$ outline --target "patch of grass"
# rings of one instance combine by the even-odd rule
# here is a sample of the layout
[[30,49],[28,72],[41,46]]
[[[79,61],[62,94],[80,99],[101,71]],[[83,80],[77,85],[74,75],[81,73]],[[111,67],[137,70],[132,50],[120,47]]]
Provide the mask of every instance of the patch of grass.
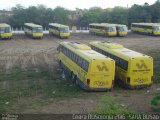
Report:
[[[0,113],[3,113],[8,111],[12,111],[13,110],[9,110],[13,104],[17,104],[15,103],[20,99],[39,96],[41,97],[38,97],[42,100],[36,100],[44,104],[46,104],[50,102],[51,101],[52,102],[57,100],[66,99],[77,96],[78,95],[83,91],[71,81],[68,79],[70,79],[67,75],[66,79],[62,79],[61,76],[61,71],[57,71],[56,69],[52,69],[52,70],[44,68],[32,68],[25,70],[23,70],[19,68],[15,68],[9,73],[5,75],[2,71],[0,74],[3,76],[1,78],[0,76],[0,81],[1,83],[5,83],[5,85],[0,88]],[[24,108],[26,107],[24,106],[23,106]]]
[[149,54],[149,55],[153,57],[154,63],[154,82],[156,83],[160,83],[160,73],[159,75],[160,67],[160,54],[159,50],[152,50],[154,51],[150,51]]
[[113,97],[109,96],[102,96],[101,100],[101,104],[97,109],[94,113],[93,111],[93,114],[101,114],[105,115],[103,114],[110,115],[116,115],[120,114],[118,115],[122,114],[120,115],[124,114],[122,115],[134,114],[135,112],[131,110],[126,107],[119,104],[118,103]]
[[154,112],[160,112],[160,95],[158,95],[154,97],[153,98],[151,101],[151,107]]

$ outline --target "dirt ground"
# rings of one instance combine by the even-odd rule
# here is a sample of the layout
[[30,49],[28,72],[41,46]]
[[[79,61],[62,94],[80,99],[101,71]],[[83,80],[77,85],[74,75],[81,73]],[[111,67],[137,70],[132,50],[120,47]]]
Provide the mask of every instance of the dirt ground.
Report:
[[[92,41],[107,41],[119,43],[123,45],[128,48],[147,54],[153,50],[160,50],[160,37],[142,35],[131,33],[126,37],[115,37],[107,38],[100,36],[93,36],[86,33],[77,33],[72,35],[69,39],[61,39],[54,37],[50,35],[45,35],[43,39],[33,39],[29,38],[24,35],[14,35],[13,40],[0,40],[0,65],[2,69],[9,70],[15,65],[20,65],[25,68],[26,66],[43,65],[49,65],[51,68],[57,64],[57,53],[56,49],[60,42],[67,41],[74,41],[82,43],[88,43]],[[153,85],[150,89],[136,90],[129,91],[123,89],[113,90],[112,92],[84,93],[78,97],[73,99],[65,100],[58,101],[45,106],[40,106],[33,108],[30,106],[21,112],[25,113],[88,113],[95,110],[98,105],[100,105],[100,97],[103,95],[109,95],[114,97],[122,105],[137,111],[142,112],[151,112],[150,106],[150,102],[152,97],[155,92],[158,85]],[[30,101],[27,99],[23,99],[19,101],[19,105]]]

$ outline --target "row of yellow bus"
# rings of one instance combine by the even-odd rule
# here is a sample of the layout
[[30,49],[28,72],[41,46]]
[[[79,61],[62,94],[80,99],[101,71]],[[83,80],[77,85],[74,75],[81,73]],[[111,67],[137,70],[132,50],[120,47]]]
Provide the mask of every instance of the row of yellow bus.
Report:
[[[62,38],[68,38],[70,35],[69,26],[64,25],[56,23],[49,23],[49,33],[59,37]],[[40,25],[35,24],[31,23],[25,23],[24,26],[24,30],[25,34],[26,34],[32,37],[33,38],[42,38],[43,36],[43,27]]]
[[[126,25],[117,24],[103,23],[91,23],[93,24],[89,24],[89,32],[92,34],[96,35],[111,36],[126,36],[128,33],[128,29]],[[141,33],[149,35],[153,35],[155,36],[160,35],[160,23],[132,23],[131,26],[131,30],[134,32]]]
[[[56,23],[50,23],[49,26],[49,33],[59,37],[62,38],[68,38],[70,35],[69,26],[64,25]],[[39,25],[32,23],[25,23],[24,26],[24,33],[29,36],[33,38],[42,38],[43,36],[43,27],[40,25]],[[13,34],[12,35],[11,26],[5,23],[1,23],[0,26],[0,38],[4,39],[7,38],[11,38]]]
[[136,32],[150,35],[154,35],[155,36],[160,35],[160,23],[132,23],[131,31],[132,30],[134,32]]
[[126,25],[117,24],[103,23],[91,23],[93,24],[89,24],[89,33],[96,35],[111,36],[126,36],[128,33],[128,29]]
[[127,88],[133,89],[138,88],[142,88],[146,87],[151,86],[153,78],[153,58],[144,54],[128,49],[119,44],[115,43],[106,42],[98,41],[93,41],[95,42],[90,42],[89,45],[82,44],[77,42],[61,42],[57,49],[58,51],[58,58],[60,66],[65,70],[63,71],[67,71],[71,77],[72,80],[82,88],[85,90],[90,91],[101,91],[112,90],[113,87],[115,82],[116,82]]
[[[92,34],[96,35],[111,36],[126,36],[128,33],[128,29],[126,25],[119,24],[103,23],[91,23],[93,24],[89,24],[89,33]],[[131,28],[132,31],[135,32],[143,33],[151,35],[160,35],[160,23],[132,23]],[[49,26],[49,33],[50,33],[61,38],[68,38],[70,35],[69,26],[64,25],[56,23],[50,23]],[[25,34],[30,36],[33,38],[42,38],[43,36],[43,27],[40,25],[39,25],[32,23],[25,23],[24,26],[24,30]],[[9,25],[4,23],[0,23],[0,38],[11,38],[13,34],[12,35],[11,26]]]

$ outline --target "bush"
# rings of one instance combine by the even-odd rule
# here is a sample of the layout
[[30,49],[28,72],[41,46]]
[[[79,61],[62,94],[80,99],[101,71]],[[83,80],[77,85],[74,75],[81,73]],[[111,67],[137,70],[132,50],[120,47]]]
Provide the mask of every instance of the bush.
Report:
[[151,107],[154,112],[160,112],[160,95],[158,95],[154,97],[153,98],[151,101]]

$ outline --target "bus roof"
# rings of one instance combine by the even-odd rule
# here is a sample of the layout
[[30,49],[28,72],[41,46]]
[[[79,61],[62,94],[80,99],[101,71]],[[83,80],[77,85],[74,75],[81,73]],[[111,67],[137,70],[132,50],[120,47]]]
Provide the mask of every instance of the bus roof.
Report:
[[97,26],[108,27],[115,27],[115,25],[113,24],[108,24],[96,23],[92,23],[88,25],[92,25]]
[[102,46],[102,49],[106,50],[105,49],[107,48],[111,50],[111,53],[115,53],[117,56],[121,57],[122,56],[127,59],[127,60],[131,58],[144,57],[150,57],[148,56],[143,54],[129,49],[125,48],[121,45],[116,43],[103,42],[99,41],[94,41],[96,42],[92,42],[89,44],[94,45],[98,44]]
[[0,23],[0,27],[12,27],[8,24],[4,23]]
[[61,28],[66,28],[67,27],[68,29],[69,26],[61,24],[55,23],[49,23],[49,25],[54,26]]
[[126,25],[122,24],[118,24],[106,23],[100,23],[102,24],[106,24],[113,25],[119,27],[117,26],[122,26],[126,27]]
[[107,58],[111,60],[111,59],[93,50],[88,46],[87,45],[75,42],[64,42],[60,43],[60,44],[65,46],[71,50],[78,55],[89,61],[89,60],[94,59],[106,59]]
[[37,24],[31,23],[26,23],[23,25],[31,27],[42,27],[42,26]]
[[151,26],[160,26],[160,23],[133,23],[131,24],[138,25]]

